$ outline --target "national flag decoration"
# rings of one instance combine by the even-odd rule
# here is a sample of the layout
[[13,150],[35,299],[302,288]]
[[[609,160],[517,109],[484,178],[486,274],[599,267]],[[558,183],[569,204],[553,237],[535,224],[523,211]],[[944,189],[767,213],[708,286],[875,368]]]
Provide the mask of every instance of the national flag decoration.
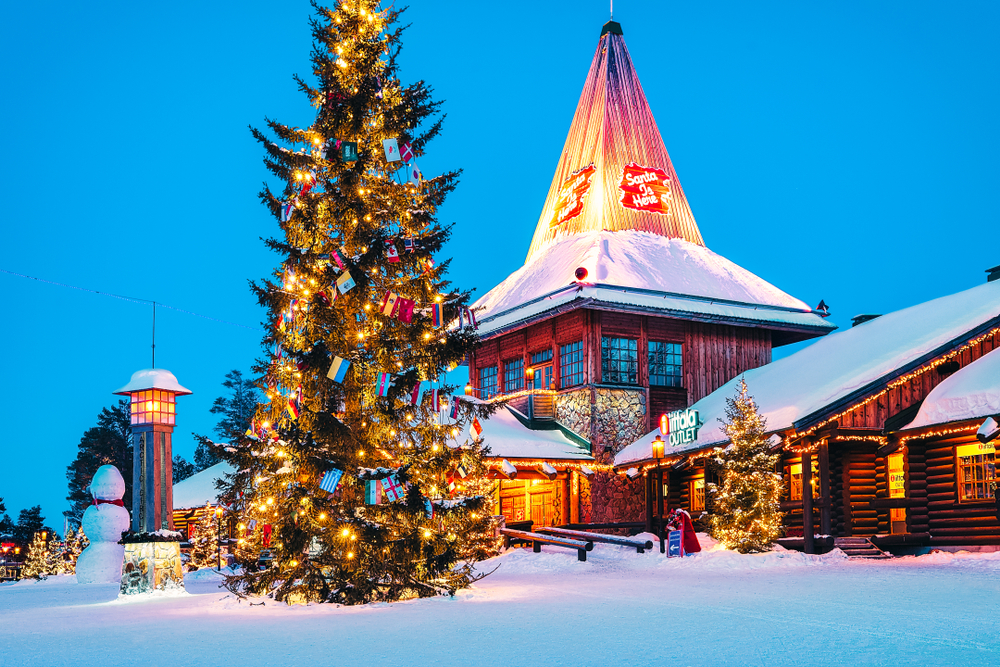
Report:
[[436,412],[440,411],[440,403],[439,388],[432,388],[430,391],[432,409]]
[[247,527],[248,531],[251,532],[254,530],[257,524],[257,520],[256,519],[252,519],[248,522]]
[[394,240],[390,239],[386,239],[384,242],[387,262],[396,263],[400,262],[400,258]]
[[387,163],[388,162],[400,161],[400,155],[396,137],[383,140],[383,146]]
[[414,156],[413,151],[409,143],[404,143],[399,149],[400,156],[403,162],[408,163],[413,160]]
[[456,471],[459,477],[463,479],[467,477],[468,473],[467,468],[463,464],[459,464]]
[[423,391],[423,382],[418,382],[411,391],[410,400],[410,405],[415,406],[419,404]]
[[458,418],[459,414],[460,399],[457,395],[452,398],[452,407],[450,413],[450,418],[454,420]]
[[395,314],[398,319],[406,323],[412,323],[413,312],[415,303],[415,300],[400,297],[397,301],[396,310]]
[[390,290],[387,291],[379,308],[381,313],[385,315],[394,316],[398,298],[398,294]]
[[409,182],[415,185],[420,185],[423,179],[421,172],[415,163],[411,163],[413,164],[408,165],[407,177]]
[[256,433],[255,422],[251,422],[251,426],[245,431],[244,435],[250,439],[257,441],[259,439]]
[[393,502],[405,498],[406,490],[399,482],[395,475],[391,475],[381,480],[383,497],[389,502]]
[[377,394],[379,397],[383,397],[387,396],[390,387],[392,383],[392,376],[388,373],[379,373],[376,384]]
[[315,172],[311,172],[311,173],[305,176],[303,184],[300,189],[299,195],[303,196],[309,192],[313,187],[316,183]]
[[295,209],[294,203],[290,202],[287,202],[282,205],[281,210],[281,222],[288,222],[290,221]]
[[345,268],[345,266],[341,257],[337,251],[332,251],[334,252],[329,253],[329,257],[337,266],[342,272]]
[[377,505],[382,503],[382,487],[379,480],[367,480],[365,483],[365,495],[366,503],[370,505]]
[[350,271],[345,271],[342,275],[337,278],[336,284],[341,294],[345,294],[355,286],[355,282],[351,276]]
[[473,439],[476,440],[480,438],[483,431],[482,426],[477,417],[474,417],[470,428],[470,433]]
[[287,411],[291,417],[292,420],[297,420],[299,413],[299,409],[298,402],[295,396],[289,396],[287,403]]
[[319,485],[320,489],[332,495],[336,489],[343,474],[343,471],[333,468],[325,473]]
[[337,292],[333,290],[329,295],[326,290],[324,290],[317,292],[317,297],[324,306],[328,307],[332,305],[331,295],[333,296],[333,300],[335,300]]
[[447,480],[447,489],[449,494],[453,494],[457,487],[455,480],[450,476]]
[[478,322],[477,322],[474,310],[470,308],[466,308],[467,315],[470,322],[474,329],[478,329]]
[[442,305],[438,303],[434,303],[431,308],[432,320],[432,324],[435,328],[439,328],[442,324]]
[[414,239],[410,238],[403,238],[404,251],[408,253],[413,253],[416,247],[416,243]]
[[344,359],[338,356],[336,356],[327,375],[328,378],[338,383],[342,383],[346,375],[348,369],[350,365],[350,361]]

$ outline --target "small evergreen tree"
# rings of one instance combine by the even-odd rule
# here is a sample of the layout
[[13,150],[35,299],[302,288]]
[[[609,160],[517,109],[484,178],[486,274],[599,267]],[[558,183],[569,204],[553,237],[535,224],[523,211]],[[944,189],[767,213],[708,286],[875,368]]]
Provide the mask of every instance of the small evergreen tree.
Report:
[[54,531],[45,525],[45,520],[41,513],[41,509],[40,504],[20,511],[18,522],[13,528],[12,533],[12,540],[23,545],[28,545],[37,533],[44,532],[51,536],[54,535]]
[[215,510],[210,504],[202,512],[195,527],[195,534],[190,541],[192,546],[190,556],[189,565],[195,568],[214,568],[219,565],[218,550],[218,522]]
[[60,560],[57,564],[57,574],[75,574],[75,569],[77,560],[80,554],[89,544],[89,540],[84,533],[83,529],[81,528],[75,531],[71,529],[67,532]]
[[22,577],[31,577],[40,580],[45,579],[48,575],[52,573],[52,562],[48,546],[48,540],[50,536],[46,531],[39,531],[34,534],[22,572]]
[[732,443],[715,457],[721,473],[721,485],[710,484],[709,488],[715,495],[714,510],[711,519],[712,535],[726,547],[744,553],[768,551],[775,540],[781,535],[783,514],[780,510],[782,479],[774,470],[780,455],[769,453],[769,445],[765,436],[766,422],[759,412],[745,382],[742,379],[735,398],[727,398],[726,419],[722,420],[724,433]]
[[192,476],[195,472],[194,466],[180,455],[174,455],[172,465],[173,477],[173,481],[175,484]]
[[[235,369],[226,374],[223,386],[229,390],[229,395],[216,398],[209,412],[223,416],[214,428],[218,436],[228,442],[236,441],[249,428],[256,411],[260,396],[256,387],[252,380],[244,378],[242,371]],[[204,436],[196,436],[197,442],[194,458],[194,471],[198,472],[218,463],[222,460],[222,451],[220,446]]]
[[14,523],[6,513],[6,508],[4,503],[4,499],[0,496],[0,515],[3,515],[0,519],[0,537],[7,538],[12,537],[15,528]]

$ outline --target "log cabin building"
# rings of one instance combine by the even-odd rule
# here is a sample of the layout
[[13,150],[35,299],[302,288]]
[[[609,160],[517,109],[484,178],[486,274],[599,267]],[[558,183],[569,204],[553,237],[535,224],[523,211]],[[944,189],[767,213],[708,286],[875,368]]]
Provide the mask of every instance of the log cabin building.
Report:
[[[921,553],[931,549],[1000,549],[1000,530],[995,499],[994,445],[989,440],[987,418],[1000,419],[1000,352],[993,352],[1000,347],[1000,280],[881,316],[859,316],[851,329],[831,335],[790,356],[742,374],[766,421],[774,446],[782,455],[779,468],[785,483],[785,544],[812,553],[838,546],[848,551],[875,547],[895,553]],[[693,443],[667,448],[661,460],[652,458],[654,430],[619,452],[614,462],[619,470],[666,471],[667,506],[688,508],[695,515],[711,512],[711,495],[700,491],[713,474],[707,462],[713,450],[727,443],[717,419],[725,415],[726,399],[736,395],[738,377],[693,405],[704,424]],[[654,512],[650,501],[647,518]]]
[[[769,363],[772,348],[827,334],[835,328],[819,312],[707,248],[670,159],[634,69],[618,22],[605,24],[524,265],[474,303],[482,344],[469,359],[470,390],[480,400],[507,400],[532,431],[551,421],[588,443],[593,461],[585,465],[596,474],[580,477],[578,464],[567,463],[569,489],[580,489],[571,504],[582,523],[633,520],[644,512],[640,481],[616,476],[611,469],[615,453],[647,432],[661,413],[691,405],[746,371]],[[508,462],[526,475],[537,475],[540,461]],[[517,495],[518,481],[502,481],[499,496]],[[501,503],[498,509],[513,522],[512,506]],[[491,446],[491,426],[484,424],[484,441]],[[548,503],[564,506],[557,489]]]

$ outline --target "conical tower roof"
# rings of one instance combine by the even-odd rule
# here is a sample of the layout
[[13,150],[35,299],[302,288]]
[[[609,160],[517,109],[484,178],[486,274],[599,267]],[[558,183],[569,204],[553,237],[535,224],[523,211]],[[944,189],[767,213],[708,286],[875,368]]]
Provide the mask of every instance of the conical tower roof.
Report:
[[604,27],[543,209],[527,257],[527,264],[558,236],[583,232],[636,230],[684,240],[704,247],[703,240],[661,137],[625,44],[620,24],[610,20]]

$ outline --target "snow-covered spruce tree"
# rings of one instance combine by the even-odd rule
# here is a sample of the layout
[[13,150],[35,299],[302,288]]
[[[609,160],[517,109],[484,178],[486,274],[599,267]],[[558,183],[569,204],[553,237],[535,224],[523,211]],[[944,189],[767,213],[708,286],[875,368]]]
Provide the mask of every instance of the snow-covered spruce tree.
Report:
[[449,446],[449,439],[492,408],[453,398],[443,372],[459,363],[478,341],[473,326],[440,326],[467,314],[468,293],[452,289],[444,278],[448,262],[433,262],[451,232],[436,221],[436,211],[457,184],[457,171],[424,180],[414,164],[440,130],[439,105],[423,81],[404,86],[398,78],[397,61],[401,45],[400,11],[369,0],[351,0],[327,9],[314,4],[312,67],[315,83],[296,77],[299,88],[317,110],[314,121],[304,129],[267,121],[276,141],[255,128],[253,133],[266,151],[265,166],[284,183],[280,193],[265,185],[260,199],[280,223],[282,236],[266,242],[282,259],[272,279],[252,286],[269,313],[266,355],[255,368],[265,396],[247,436],[231,443],[223,454],[238,471],[229,478],[224,501],[236,509],[238,522],[259,531],[269,526],[272,564],[265,570],[227,577],[227,586],[237,594],[266,595],[289,602],[324,601],[350,604],[449,594],[475,580],[472,566],[482,537],[491,531],[487,497],[450,494],[447,481],[461,465],[470,477],[485,474],[479,443]]
[[716,455],[715,462],[721,473],[721,485],[710,484],[710,490],[714,495],[714,507],[711,519],[712,535],[728,548],[744,553],[768,551],[775,540],[781,536],[783,514],[780,510],[782,480],[774,469],[780,455],[770,453],[765,433],[766,424],[748,390],[746,382],[742,380],[735,398],[727,398],[726,419],[722,420],[723,430],[732,444]]
[[210,505],[204,509],[195,526],[194,536],[191,540],[190,565],[196,568],[215,568],[219,565],[218,522],[214,508]]
[[44,532],[36,532],[30,545],[28,555],[22,570],[22,576],[26,578],[31,577],[39,580],[44,579],[52,573],[53,575],[51,555],[49,551],[48,540],[50,536],[48,533]]

